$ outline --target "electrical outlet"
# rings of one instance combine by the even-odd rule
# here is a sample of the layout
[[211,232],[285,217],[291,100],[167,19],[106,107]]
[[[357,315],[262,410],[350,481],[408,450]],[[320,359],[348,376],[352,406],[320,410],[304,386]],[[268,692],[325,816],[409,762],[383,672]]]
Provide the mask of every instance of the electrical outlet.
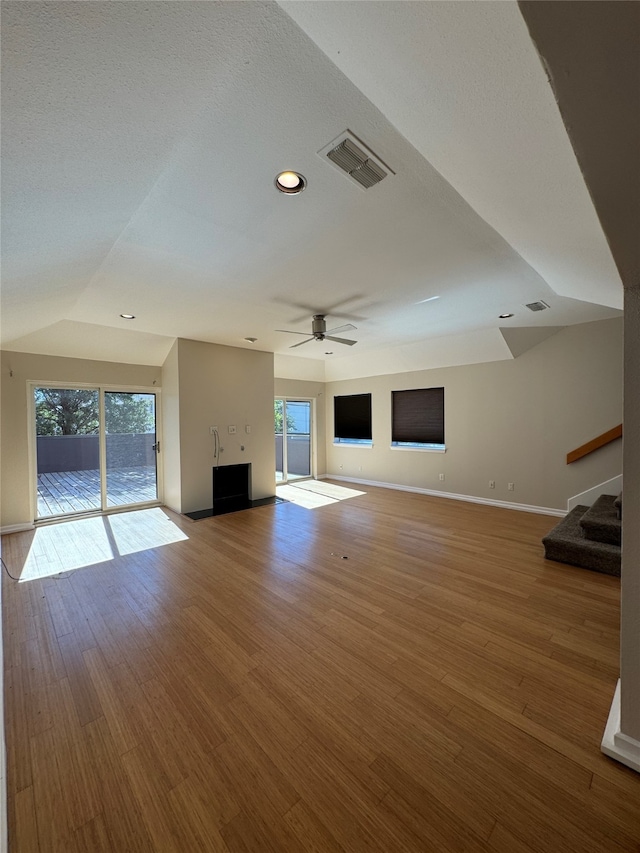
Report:
[[237,431],[236,426],[237,425],[229,425],[228,428],[228,433],[231,434],[236,434]]
[[250,434],[251,432],[251,426],[246,424],[245,429],[246,434]]
[[439,474],[439,481],[443,481],[445,480],[445,476],[444,473],[440,473],[442,474]]
[[210,426],[210,435],[214,435],[217,429],[217,426]]
[[495,489],[495,480],[490,480],[489,483],[489,488],[491,489]]
[[361,472],[362,472],[362,466],[358,466],[358,471]]
[[509,484],[508,482],[508,490],[510,491],[514,491],[514,483],[510,482]]
[[340,470],[342,470],[344,466],[342,465],[344,464],[340,464],[339,467]]

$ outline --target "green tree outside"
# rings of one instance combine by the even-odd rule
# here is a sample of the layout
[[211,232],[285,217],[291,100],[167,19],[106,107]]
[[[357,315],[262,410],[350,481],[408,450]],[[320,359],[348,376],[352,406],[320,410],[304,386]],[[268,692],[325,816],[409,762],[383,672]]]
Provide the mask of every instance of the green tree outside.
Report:
[[138,394],[106,392],[105,397],[105,424],[107,434],[142,434],[155,432],[154,403],[154,395],[146,394]]
[[[283,434],[283,404],[281,400],[274,400],[274,414],[275,434]],[[295,429],[295,421],[291,414],[287,412],[287,430],[291,431]]]
[[[98,392],[93,390],[42,388],[35,388],[36,426],[38,435],[44,436],[97,434],[99,430]],[[153,395],[107,392],[105,396],[105,420],[106,432],[110,434],[132,434],[151,433],[155,432],[154,403]]]
[[99,427],[98,398],[98,392],[90,390],[56,389],[52,388],[35,388],[36,421],[37,435],[60,435],[97,434]]

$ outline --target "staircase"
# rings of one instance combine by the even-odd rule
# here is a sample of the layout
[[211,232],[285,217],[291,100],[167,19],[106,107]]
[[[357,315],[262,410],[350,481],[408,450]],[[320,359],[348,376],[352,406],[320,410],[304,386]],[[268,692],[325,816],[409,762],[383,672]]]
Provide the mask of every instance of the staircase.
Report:
[[580,505],[576,506],[543,539],[546,559],[565,563],[620,577],[621,563],[621,514],[622,496],[602,494],[591,507]]

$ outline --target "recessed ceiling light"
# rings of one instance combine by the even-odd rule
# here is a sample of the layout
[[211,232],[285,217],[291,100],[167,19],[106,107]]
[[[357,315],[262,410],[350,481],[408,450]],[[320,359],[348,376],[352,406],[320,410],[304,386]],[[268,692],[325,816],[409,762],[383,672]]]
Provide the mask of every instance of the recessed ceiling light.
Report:
[[436,295],[419,301],[414,304],[421,304],[436,300],[440,298],[440,297]]
[[253,343],[257,342],[258,339],[254,337],[245,337],[244,340],[248,342]]
[[329,355],[333,354],[333,351],[327,351],[326,350],[325,355]]
[[121,313],[120,316],[121,318],[129,320],[135,319],[135,315],[123,313]]
[[501,319],[505,319],[513,317],[515,315],[512,313],[502,313],[504,314],[500,314],[499,317]]
[[284,171],[277,175],[274,182],[277,189],[281,192],[287,194],[297,194],[301,192],[306,188],[307,182],[303,175],[293,171]]

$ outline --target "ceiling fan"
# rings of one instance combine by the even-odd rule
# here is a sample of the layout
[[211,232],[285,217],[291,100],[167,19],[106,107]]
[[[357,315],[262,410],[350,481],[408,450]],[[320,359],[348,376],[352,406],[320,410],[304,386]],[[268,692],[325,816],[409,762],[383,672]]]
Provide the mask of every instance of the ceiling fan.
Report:
[[[357,327],[350,323],[328,330],[326,328],[326,314],[313,314],[311,337],[307,337],[304,341],[294,344],[289,348],[294,348],[300,346],[313,340],[320,341],[327,340],[338,343],[351,346],[358,342],[352,340],[343,338],[335,337],[335,333],[340,333],[351,330],[355,330]],[[277,330],[275,331],[301,335],[307,335],[307,333],[289,330]]]

